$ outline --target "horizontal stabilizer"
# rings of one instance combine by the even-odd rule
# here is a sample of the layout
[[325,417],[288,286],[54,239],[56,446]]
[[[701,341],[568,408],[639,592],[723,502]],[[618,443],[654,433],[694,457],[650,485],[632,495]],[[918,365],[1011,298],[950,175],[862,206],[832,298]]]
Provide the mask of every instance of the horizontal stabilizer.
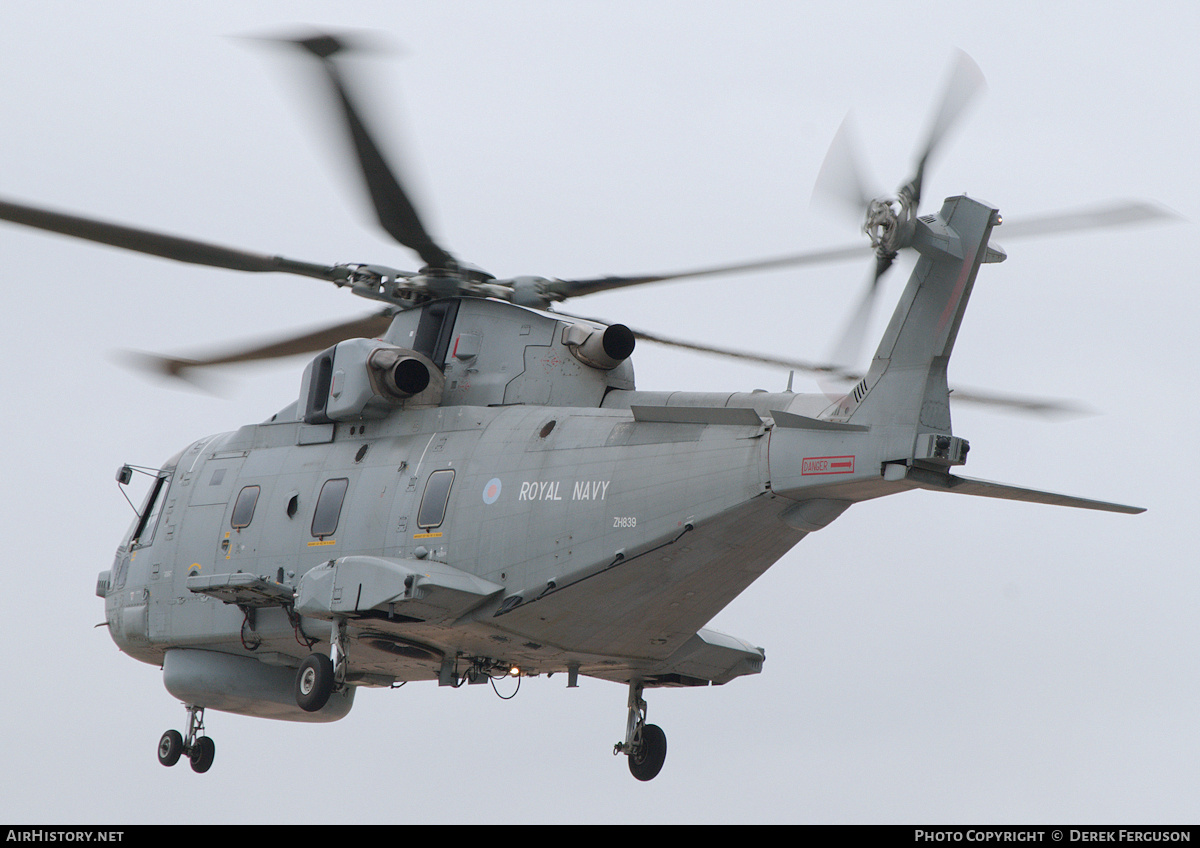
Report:
[[774,420],[777,427],[826,431],[853,432],[868,432],[870,428],[864,425],[848,424],[818,419],[786,412],[772,410],[770,414]]
[[920,488],[931,490],[986,497],[1130,514],[1146,512],[1144,508],[1106,502],[963,477],[921,468],[909,467],[904,479]]

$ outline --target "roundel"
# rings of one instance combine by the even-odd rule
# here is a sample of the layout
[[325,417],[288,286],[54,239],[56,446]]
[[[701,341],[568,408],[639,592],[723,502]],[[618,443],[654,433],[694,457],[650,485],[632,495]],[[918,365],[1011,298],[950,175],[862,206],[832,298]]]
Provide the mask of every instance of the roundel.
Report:
[[499,478],[492,478],[484,487],[482,495],[483,502],[490,505],[496,502],[501,494],[502,484]]

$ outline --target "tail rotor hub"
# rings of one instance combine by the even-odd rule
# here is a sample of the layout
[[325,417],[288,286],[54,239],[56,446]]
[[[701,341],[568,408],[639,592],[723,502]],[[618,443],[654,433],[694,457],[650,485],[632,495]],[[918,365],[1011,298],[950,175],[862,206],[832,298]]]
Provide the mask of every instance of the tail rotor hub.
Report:
[[894,256],[903,245],[900,237],[904,228],[902,224],[910,220],[912,216],[911,204],[905,204],[903,197],[891,197],[886,196],[873,199],[869,204],[861,231],[869,237],[872,247],[880,257],[887,256]]

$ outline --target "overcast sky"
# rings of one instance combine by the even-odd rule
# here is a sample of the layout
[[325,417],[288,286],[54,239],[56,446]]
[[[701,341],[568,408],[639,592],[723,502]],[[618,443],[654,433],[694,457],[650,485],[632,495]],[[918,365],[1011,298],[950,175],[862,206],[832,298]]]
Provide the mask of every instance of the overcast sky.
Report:
[[[372,306],[319,281],[195,268],[6,226],[2,228],[5,504],[11,545],[3,565],[10,655],[0,695],[0,820],[44,823],[243,822],[896,822],[1194,823],[1200,819],[1200,664],[1194,474],[1200,462],[1196,425],[1197,225],[1186,220],[1157,227],[1006,243],[1009,261],[982,269],[950,369],[952,383],[1081,400],[1099,414],[1056,423],[955,406],[955,432],[971,441],[968,475],[1148,507],[1136,517],[917,492],[860,505],[804,541],[716,618],[712,626],[766,648],[764,672],[714,689],[649,692],[649,718],[667,731],[670,751],[661,776],[642,785],[610,751],[624,732],[626,687],[587,679],[569,692],[562,677],[527,679],[513,701],[482,687],[360,692],[348,718],[316,727],[209,712],[217,759],[208,775],[158,765],[154,749],[163,730],[185,727],[184,709],[163,689],[160,671],[120,654],[108,636],[94,588],[131,518],[112,475],[124,461],[153,467],[195,439],[269,417],[296,397],[303,359],[232,372],[216,396],[162,385],[121,367],[114,350],[186,352],[365,313]],[[14,0],[0,5],[0,196],[314,262],[376,262],[406,269],[416,260],[374,228],[335,131],[288,56],[236,36],[292,32],[298,24],[374,33],[383,50],[366,62],[380,134],[419,195],[429,226],[452,252],[495,273],[575,276],[672,270],[853,243],[858,224],[809,201],[832,134],[852,108],[880,191],[903,182],[955,47],[979,63],[990,88],[932,165],[923,212],[963,191],[996,204],[1008,220],[1122,198],[1153,200],[1190,218],[1200,182],[1195,3],[1130,3],[442,2],[79,3]],[[687,339],[807,359],[826,357],[869,269],[855,264],[670,284],[591,297],[577,311]],[[642,345],[634,355],[639,389],[783,389],[787,373]],[[893,272],[871,336],[878,338],[907,272]]]

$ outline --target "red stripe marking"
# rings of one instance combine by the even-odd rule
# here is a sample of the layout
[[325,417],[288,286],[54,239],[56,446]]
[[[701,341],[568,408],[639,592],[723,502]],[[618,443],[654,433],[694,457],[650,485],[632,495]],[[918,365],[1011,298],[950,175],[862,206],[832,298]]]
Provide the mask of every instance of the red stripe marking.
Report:
[[956,281],[954,289],[940,317],[936,332],[939,333],[943,330],[961,299],[962,293],[974,262],[977,251],[971,251],[966,258]]

